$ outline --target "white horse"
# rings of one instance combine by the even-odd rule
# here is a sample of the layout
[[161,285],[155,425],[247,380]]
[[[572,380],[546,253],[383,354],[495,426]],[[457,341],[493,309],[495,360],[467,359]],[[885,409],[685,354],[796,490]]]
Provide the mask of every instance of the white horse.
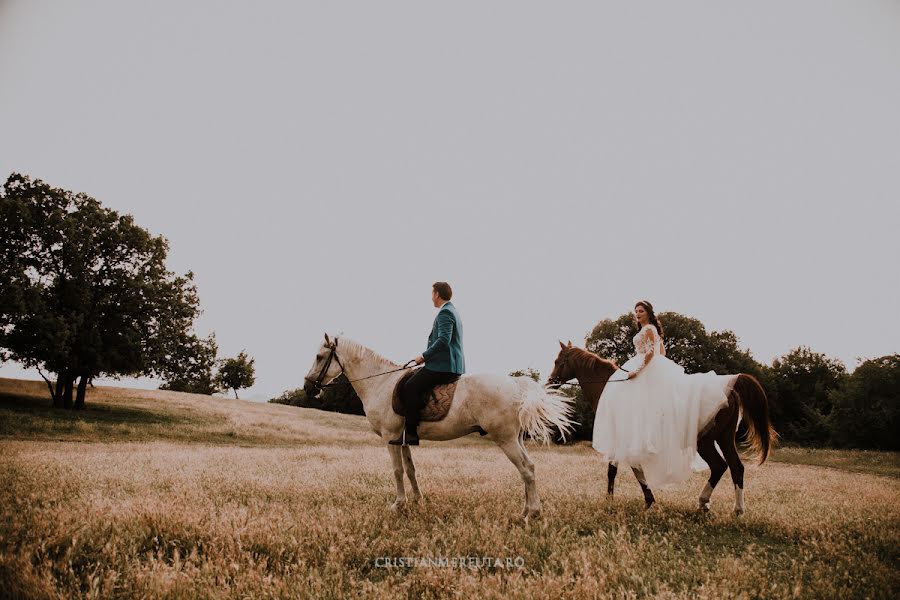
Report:
[[[422,440],[449,440],[482,430],[498,445],[519,471],[525,484],[525,499],[522,517],[527,520],[541,518],[541,503],[535,481],[535,468],[524,446],[524,434],[548,443],[556,427],[564,435],[572,430],[570,398],[558,393],[546,390],[530,378],[480,374],[460,376],[448,415],[439,421],[421,421],[417,432]],[[360,398],[373,431],[384,440],[393,464],[397,496],[390,508],[395,511],[405,506],[407,499],[403,476],[405,472],[411,484],[413,501],[422,499],[409,446],[388,445],[387,441],[399,436],[404,426],[404,417],[395,413],[392,407],[392,396],[397,383],[405,373],[403,368],[366,347],[346,338],[332,340],[327,334],[305,379],[304,390],[311,396],[318,395],[322,388],[344,373]]]

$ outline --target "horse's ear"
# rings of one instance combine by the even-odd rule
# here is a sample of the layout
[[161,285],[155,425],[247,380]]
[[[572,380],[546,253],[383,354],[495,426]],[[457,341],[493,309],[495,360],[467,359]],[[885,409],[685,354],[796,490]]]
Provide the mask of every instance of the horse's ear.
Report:
[[571,340],[568,341],[568,346],[569,348],[573,347],[573,344]]
[[328,335],[327,333],[328,332],[324,333],[324,337],[327,344],[329,344],[331,343]]
[[336,337],[335,336],[333,345],[336,349],[338,342],[338,338]]
[[559,342],[561,349],[565,350],[566,348],[565,344],[561,341],[559,341]]

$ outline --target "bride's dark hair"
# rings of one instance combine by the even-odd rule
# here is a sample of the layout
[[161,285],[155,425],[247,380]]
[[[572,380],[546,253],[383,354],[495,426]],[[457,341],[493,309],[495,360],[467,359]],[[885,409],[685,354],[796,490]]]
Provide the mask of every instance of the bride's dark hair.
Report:
[[[649,323],[655,326],[660,337],[665,337],[661,323],[655,314],[655,313],[651,303],[645,300],[641,300],[635,304],[635,309],[639,306],[644,308],[648,315]],[[640,325],[635,316],[635,321],[639,329]]]

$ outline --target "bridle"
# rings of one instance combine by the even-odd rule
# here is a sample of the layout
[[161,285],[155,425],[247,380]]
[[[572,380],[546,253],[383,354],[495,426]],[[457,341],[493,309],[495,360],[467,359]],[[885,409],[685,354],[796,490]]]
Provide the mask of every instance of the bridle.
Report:
[[344,368],[338,356],[336,350],[338,341],[336,337],[334,342],[326,345],[329,349],[329,353],[324,362],[322,368],[314,380],[304,376],[304,380],[314,388],[317,393],[326,387],[331,387],[335,383],[323,384],[324,379],[331,365],[332,361],[336,361],[340,368],[342,373],[344,373]]
[[[575,378],[574,375],[563,382],[556,378],[548,378],[548,382],[546,386],[555,389],[565,385],[574,386],[581,386],[582,384],[601,383],[608,383],[625,382],[629,379],[610,380],[612,379],[602,380],[589,380],[572,382],[571,380]],[[630,374],[630,371],[619,366],[617,369]]]
[[[341,370],[338,376],[345,373],[345,369],[337,353],[338,338],[335,338],[333,342],[329,344],[326,341],[326,346],[329,350],[329,353],[325,360],[322,368],[314,380],[304,376],[304,380],[312,386],[317,393],[323,389],[336,385],[334,381],[328,384],[323,383],[325,377],[333,361],[336,361]],[[408,369],[410,364],[416,362],[412,360],[406,363],[403,367],[348,381],[352,383],[381,376]]]

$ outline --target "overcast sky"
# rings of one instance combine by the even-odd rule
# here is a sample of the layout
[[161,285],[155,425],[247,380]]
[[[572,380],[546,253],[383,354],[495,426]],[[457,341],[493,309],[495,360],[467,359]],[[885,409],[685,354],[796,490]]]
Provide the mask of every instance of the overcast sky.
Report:
[[[432,323],[431,283],[449,280],[463,321],[468,372],[502,372],[531,366],[547,376],[561,338],[580,342],[597,321],[629,312],[637,299],[699,318],[712,330],[729,329],[764,363],[802,344],[847,362],[900,351],[900,241],[900,1],[822,0],[737,3],[509,2],[156,2],[0,0],[0,177],[15,171],[94,197],[170,241],[169,268],[195,272],[204,314],[196,323],[198,334],[216,333],[222,357],[244,350],[256,358],[257,385],[241,397],[268,398],[300,385],[324,331],[344,334],[401,363],[421,352]],[[0,376],[39,377],[7,364]]]

